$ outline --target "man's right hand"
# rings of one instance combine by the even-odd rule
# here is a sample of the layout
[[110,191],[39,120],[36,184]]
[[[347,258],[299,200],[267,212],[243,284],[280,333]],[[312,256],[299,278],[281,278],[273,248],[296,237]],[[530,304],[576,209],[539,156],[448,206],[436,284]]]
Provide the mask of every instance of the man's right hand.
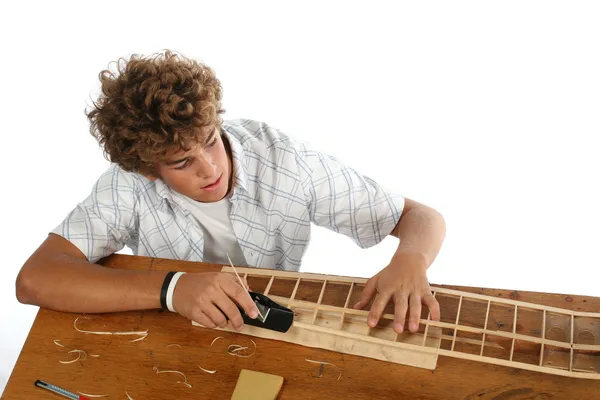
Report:
[[177,313],[208,328],[225,328],[227,323],[226,315],[231,322],[234,329],[240,332],[244,323],[240,312],[235,303],[239,304],[250,318],[255,318],[259,315],[257,308],[245,288],[241,286],[236,276],[221,272],[211,272],[209,273],[186,273],[179,278],[173,294],[173,307]]

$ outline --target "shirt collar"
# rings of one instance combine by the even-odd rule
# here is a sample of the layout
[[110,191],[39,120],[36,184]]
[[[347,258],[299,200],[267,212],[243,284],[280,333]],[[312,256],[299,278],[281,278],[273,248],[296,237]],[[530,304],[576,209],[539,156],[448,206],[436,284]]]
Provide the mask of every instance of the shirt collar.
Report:
[[232,156],[232,161],[234,184],[232,198],[236,197],[237,194],[242,191],[247,192],[248,177],[247,168],[245,161],[245,152],[242,144],[224,125],[222,131],[230,144]]

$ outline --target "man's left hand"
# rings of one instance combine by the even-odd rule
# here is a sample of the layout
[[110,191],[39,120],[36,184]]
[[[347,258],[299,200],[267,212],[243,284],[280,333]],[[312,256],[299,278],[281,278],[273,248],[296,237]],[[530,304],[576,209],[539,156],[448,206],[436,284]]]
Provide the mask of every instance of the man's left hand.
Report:
[[440,309],[439,304],[432,294],[430,286],[426,275],[427,267],[423,257],[417,254],[398,252],[394,256],[388,266],[368,280],[359,301],[354,305],[354,309],[361,309],[366,306],[375,294],[375,298],[368,316],[368,323],[371,328],[376,326],[388,302],[393,299],[395,317],[394,326],[395,332],[403,333],[407,313],[409,310],[409,331],[414,333],[418,330],[422,307],[422,303],[429,308],[432,320],[439,321],[440,317]]

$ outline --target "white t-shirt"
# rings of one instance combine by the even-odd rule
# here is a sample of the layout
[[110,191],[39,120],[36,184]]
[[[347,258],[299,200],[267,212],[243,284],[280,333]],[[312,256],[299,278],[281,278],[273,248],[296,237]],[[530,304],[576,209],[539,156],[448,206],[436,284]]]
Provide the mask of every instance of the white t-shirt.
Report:
[[204,231],[204,256],[203,261],[210,263],[229,264],[228,254],[234,265],[247,265],[246,261],[240,246],[234,233],[232,224],[230,218],[232,204],[228,196],[217,202],[200,202],[192,199],[179,193],[172,191],[174,200],[182,207],[191,212],[191,213]]

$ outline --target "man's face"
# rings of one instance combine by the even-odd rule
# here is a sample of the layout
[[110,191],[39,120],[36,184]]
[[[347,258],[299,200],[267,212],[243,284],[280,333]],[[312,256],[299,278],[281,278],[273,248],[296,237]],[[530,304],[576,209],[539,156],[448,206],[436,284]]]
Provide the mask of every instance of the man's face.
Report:
[[[196,144],[189,152],[181,151],[170,156],[166,162],[161,162],[157,167],[159,178],[172,189],[192,199],[202,202],[214,202],[223,199],[227,194],[231,177],[231,167],[230,158],[222,139],[218,128],[212,126],[204,129],[208,138],[206,145]],[[157,177],[148,177],[153,180]]]

